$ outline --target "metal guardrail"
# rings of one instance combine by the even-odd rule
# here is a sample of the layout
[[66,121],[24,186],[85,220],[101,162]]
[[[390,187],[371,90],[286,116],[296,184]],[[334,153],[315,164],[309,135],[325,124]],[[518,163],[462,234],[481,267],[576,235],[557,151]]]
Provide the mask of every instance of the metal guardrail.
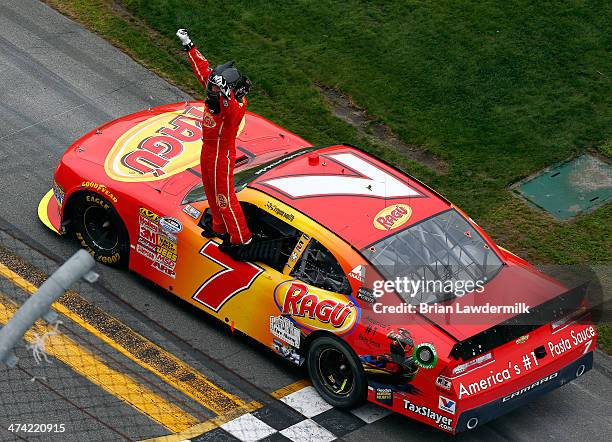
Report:
[[0,362],[4,362],[10,367],[15,367],[18,361],[13,349],[26,333],[40,317],[50,323],[55,323],[58,319],[58,315],[51,310],[51,305],[78,280],[82,278],[89,282],[95,282],[99,276],[92,271],[95,264],[94,259],[84,250],[79,250],[49,277],[40,287],[37,292],[24,303],[5,326],[0,329]]

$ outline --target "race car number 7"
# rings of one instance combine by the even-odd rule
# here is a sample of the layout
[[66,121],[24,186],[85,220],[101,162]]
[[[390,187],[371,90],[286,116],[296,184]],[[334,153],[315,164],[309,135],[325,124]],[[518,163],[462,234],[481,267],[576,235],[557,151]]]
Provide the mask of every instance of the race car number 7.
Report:
[[234,296],[250,287],[259,275],[263,272],[263,268],[249,262],[242,262],[236,261],[220,251],[217,242],[210,241],[203,246],[199,253],[205,257],[213,261],[222,267],[219,271],[211,276],[201,284],[192,298],[216,312],[230,299]]
[[337,175],[299,175],[273,178],[263,181],[262,184],[275,188],[294,198],[329,195],[346,195],[378,197],[388,198],[395,197],[420,197],[422,194],[402,181],[359,156],[353,153],[348,152],[328,155],[324,156],[348,169],[347,174]]

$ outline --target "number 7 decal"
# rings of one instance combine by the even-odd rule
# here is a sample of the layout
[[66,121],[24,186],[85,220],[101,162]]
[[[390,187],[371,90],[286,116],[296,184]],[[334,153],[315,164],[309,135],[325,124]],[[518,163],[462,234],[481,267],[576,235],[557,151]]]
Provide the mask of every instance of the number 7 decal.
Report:
[[236,261],[224,253],[219,250],[217,242],[210,241],[203,246],[199,253],[222,267],[223,268],[202,283],[193,296],[194,299],[216,312],[231,298],[241,292],[249,288],[257,278],[264,270],[264,269],[252,263]]
[[421,193],[391,174],[351,152],[326,155],[324,157],[337,163],[347,170],[346,174],[338,175],[299,175],[271,178],[260,183],[274,188],[293,198],[300,198],[316,196],[348,195],[387,198],[414,197],[423,197]]

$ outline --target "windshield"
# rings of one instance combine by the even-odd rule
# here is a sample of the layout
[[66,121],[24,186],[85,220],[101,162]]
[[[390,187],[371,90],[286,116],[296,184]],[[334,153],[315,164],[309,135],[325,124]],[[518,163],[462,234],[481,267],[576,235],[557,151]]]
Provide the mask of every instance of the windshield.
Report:
[[393,290],[401,296],[404,301],[411,304],[439,302],[462,296],[474,290],[482,291],[481,287],[493,278],[502,266],[502,262],[478,232],[455,210],[451,209],[389,236],[361,251],[365,257],[373,264],[386,280],[393,282]]
[[[303,148],[270,161],[266,163],[257,165],[240,171],[234,174],[235,191],[238,192],[248,185],[252,181],[273,168],[287,161],[311,151],[315,150],[315,148]],[[187,193],[182,202],[183,205],[205,200],[206,196],[204,191],[203,184],[198,184]]]

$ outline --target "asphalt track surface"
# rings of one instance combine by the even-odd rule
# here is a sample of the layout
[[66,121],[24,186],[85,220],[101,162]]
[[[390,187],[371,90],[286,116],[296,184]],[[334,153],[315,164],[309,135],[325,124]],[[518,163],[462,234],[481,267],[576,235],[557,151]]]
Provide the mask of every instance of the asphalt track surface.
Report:
[[[36,208],[40,199],[50,188],[53,170],[63,151],[79,136],[105,122],[148,107],[187,99],[187,95],[158,77],[100,38],[36,0],[2,0],[0,13],[0,215],[51,254],[66,259],[78,248],[75,243],[54,235],[38,221]],[[99,266],[102,282],[109,294],[99,305],[159,345],[178,355],[246,401],[262,396],[303,378],[303,373],[246,339],[234,337],[216,322],[170,298],[134,275]],[[578,380],[534,401],[527,406],[472,432],[459,435],[457,440],[526,440],[545,439],[568,440],[609,440],[612,430],[612,415],[610,409],[612,394],[612,364],[607,357],[597,353],[594,369]],[[392,415],[344,436],[352,440],[395,440],[448,439],[446,435],[427,426],[398,415]],[[126,407],[125,413],[138,414]],[[92,412],[103,412],[92,407]]]

